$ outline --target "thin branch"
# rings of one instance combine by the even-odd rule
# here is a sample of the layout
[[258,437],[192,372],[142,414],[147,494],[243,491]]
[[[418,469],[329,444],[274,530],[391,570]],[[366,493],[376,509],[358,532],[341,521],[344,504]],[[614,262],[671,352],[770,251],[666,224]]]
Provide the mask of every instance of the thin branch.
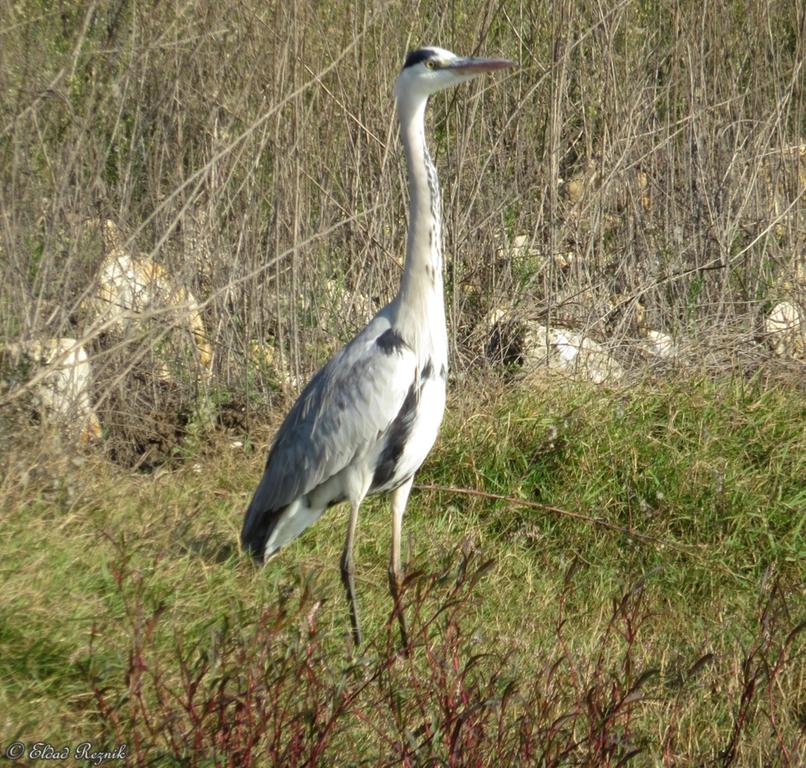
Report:
[[[468,496],[504,502],[512,506],[538,510],[577,520],[627,536],[637,541],[676,551],[701,562],[706,562],[696,550],[676,542],[663,539],[615,524],[600,517],[594,517],[554,506],[506,495],[493,493],[474,489],[434,484],[414,484],[416,489]],[[721,565],[715,565],[708,560],[709,567],[717,567],[734,576],[737,576],[726,567]]]

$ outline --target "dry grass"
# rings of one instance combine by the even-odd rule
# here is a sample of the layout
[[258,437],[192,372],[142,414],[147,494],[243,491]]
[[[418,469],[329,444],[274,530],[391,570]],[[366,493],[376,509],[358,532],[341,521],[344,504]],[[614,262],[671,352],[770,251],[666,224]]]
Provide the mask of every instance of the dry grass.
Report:
[[[189,2],[180,6],[98,2],[86,4],[5,6],[0,27],[0,88],[5,95],[0,135],[2,216],[0,223],[0,336],[8,340],[46,336],[86,337],[98,356],[111,345],[79,312],[102,254],[90,221],[109,218],[119,224],[131,250],[148,253],[203,302],[205,322],[215,351],[214,400],[249,404],[280,390],[289,394],[396,289],[405,236],[404,176],[391,100],[392,84],[405,49],[429,41],[512,57],[519,65],[514,74],[435,99],[432,109],[433,147],[444,185],[449,320],[454,369],[475,370],[483,362],[489,310],[512,307],[520,316],[565,322],[629,351],[641,310],[648,326],[675,335],[686,359],[715,366],[754,364],[766,351],[758,343],[763,312],[783,297],[804,303],[806,157],[802,154],[806,116],[803,103],[804,5],[785,0],[754,4],[567,3],[451,6],[374,6]],[[142,361],[160,341],[173,314],[157,314],[118,342],[127,361]],[[186,380],[176,393],[149,392],[156,410],[194,411],[198,389]],[[101,401],[120,380],[138,390],[136,370],[128,371],[118,356],[98,386]],[[517,233],[527,235],[532,248],[518,259],[496,250]]]

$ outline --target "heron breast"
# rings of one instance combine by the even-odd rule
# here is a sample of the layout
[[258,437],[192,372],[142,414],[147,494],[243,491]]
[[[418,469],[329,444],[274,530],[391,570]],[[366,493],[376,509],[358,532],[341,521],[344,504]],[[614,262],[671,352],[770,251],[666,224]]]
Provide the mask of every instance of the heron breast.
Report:
[[424,368],[418,381],[413,383],[395,420],[381,437],[381,447],[373,476],[370,492],[375,493],[392,490],[414,474],[426,458],[436,439],[444,412],[446,395],[445,377],[440,374],[429,361]]

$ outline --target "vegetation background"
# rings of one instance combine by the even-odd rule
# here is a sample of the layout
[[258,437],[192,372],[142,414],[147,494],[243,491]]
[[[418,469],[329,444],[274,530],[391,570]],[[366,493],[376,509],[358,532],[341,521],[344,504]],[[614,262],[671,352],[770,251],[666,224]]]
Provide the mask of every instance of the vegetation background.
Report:
[[[278,764],[692,764],[799,765],[804,755],[803,575],[804,463],[803,362],[770,360],[762,320],[779,300],[806,304],[806,6],[801,0],[409,3],[6,1],[0,8],[0,333],[3,344],[53,337],[77,337],[90,353],[103,446],[83,452],[30,423],[31,372],[4,369],[2,399],[3,594],[0,598],[0,727],[3,739],[124,742],[141,765]],[[405,245],[405,179],[391,94],[406,49],[430,43],[514,59],[515,71],[433,99],[430,140],[443,185],[453,412],[407,520],[412,539],[408,604],[417,639],[410,657],[396,656],[384,588],[388,520],[381,503],[369,504],[362,527],[362,598],[376,631],[362,660],[347,662],[336,564],[343,531],[337,511],[267,572],[255,575],[234,549],[240,518],[273,427],[305,378],[396,291]],[[98,222],[114,221],[128,250],[148,257],[197,298],[214,358],[207,376],[192,346],[166,346],[183,325],[174,305],[154,305],[118,337],[85,313],[106,249]],[[490,316],[503,312],[508,318],[568,325],[607,343],[631,375],[617,390],[536,377],[512,387],[518,354],[490,357]],[[637,350],[646,327],[672,335],[679,355],[661,370]],[[170,354],[169,380],[153,371]],[[509,247],[522,234],[529,247]]]

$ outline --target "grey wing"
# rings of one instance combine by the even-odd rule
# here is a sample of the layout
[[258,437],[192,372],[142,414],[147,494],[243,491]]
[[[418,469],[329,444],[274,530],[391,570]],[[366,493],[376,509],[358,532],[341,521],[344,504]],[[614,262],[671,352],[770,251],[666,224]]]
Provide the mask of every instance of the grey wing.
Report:
[[[416,359],[412,350],[398,337],[389,344],[390,322],[379,315],[355,339],[332,358],[310,381],[280,427],[269,453],[264,473],[247,512],[241,539],[246,543],[262,536],[256,532],[265,530],[271,518],[300,496],[307,494],[341,471],[370,447],[389,426],[399,413],[415,375]],[[246,545],[252,551],[260,549],[265,542]]]

